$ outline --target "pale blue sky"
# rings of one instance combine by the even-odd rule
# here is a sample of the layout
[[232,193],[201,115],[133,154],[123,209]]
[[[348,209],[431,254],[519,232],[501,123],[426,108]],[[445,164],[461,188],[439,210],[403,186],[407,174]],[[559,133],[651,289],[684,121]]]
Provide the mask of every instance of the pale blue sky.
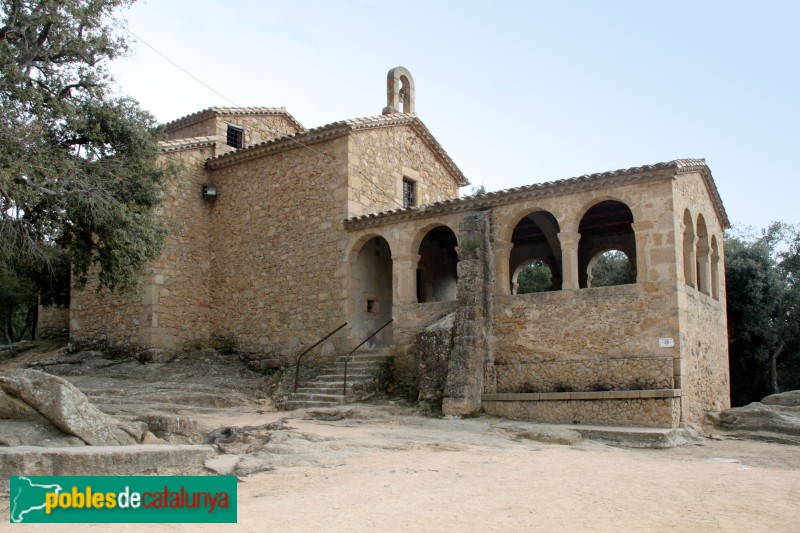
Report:
[[[126,13],[130,30],[235,103],[244,106],[284,106],[308,128],[347,118],[378,115],[385,104],[385,76],[390,67],[407,66],[416,80],[416,112],[471,181],[492,190],[687,157],[706,157],[732,222],[762,226],[775,219],[798,223],[799,176],[794,163],[800,151],[800,60],[800,2],[624,2],[400,1],[289,1],[153,0],[138,3]],[[121,87],[164,122],[215,105],[231,105],[140,44],[132,43],[133,55],[113,66]]]

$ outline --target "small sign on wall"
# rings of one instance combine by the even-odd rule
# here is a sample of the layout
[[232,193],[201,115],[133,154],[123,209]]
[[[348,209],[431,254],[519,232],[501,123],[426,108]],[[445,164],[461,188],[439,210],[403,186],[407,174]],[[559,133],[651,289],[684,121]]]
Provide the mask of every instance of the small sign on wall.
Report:
[[671,348],[675,346],[675,344],[674,339],[670,337],[671,338],[659,338],[659,347],[662,348]]

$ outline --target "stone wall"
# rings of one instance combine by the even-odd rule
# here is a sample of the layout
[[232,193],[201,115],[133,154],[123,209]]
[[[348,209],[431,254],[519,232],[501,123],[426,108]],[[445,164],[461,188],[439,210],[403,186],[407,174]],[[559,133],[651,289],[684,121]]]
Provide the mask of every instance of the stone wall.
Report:
[[[683,223],[685,212],[689,211],[696,232],[697,219],[702,216],[706,224],[709,242],[714,238],[719,256],[716,274],[710,277],[716,287],[709,287],[709,294],[703,294],[697,287],[697,280],[692,287],[687,282],[683,268],[679,268],[678,280],[681,332],[679,341],[680,363],[677,369],[676,385],[682,389],[682,415],[685,422],[702,423],[706,412],[722,410],[730,407],[730,394],[725,283],[724,270],[724,232],[700,173],[684,175],[674,183],[676,233],[682,234],[685,228]],[[678,258],[684,255],[683,240],[678,238],[677,248]]]
[[[609,287],[494,297],[493,327],[495,364],[500,365],[577,361],[595,362],[602,359],[668,357],[672,355],[672,350],[658,348],[658,338],[678,336],[677,303],[673,284],[660,284],[643,283]],[[629,375],[617,379],[630,381],[648,376]],[[651,377],[657,381],[662,379],[659,371]],[[562,383],[569,384],[571,376],[565,375]]]
[[427,146],[414,131],[411,126],[406,126],[358,131],[352,135],[349,153],[349,177],[348,218],[403,207],[402,181],[404,177],[414,180],[417,185],[417,206],[457,197],[458,187],[454,179]]
[[36,335],[36,339],[48,339],[62,337],[67,335],[69,330],[69,309],[52,306],[46,307],[40,305],[37,312]]
[[615,391],[669,389],[673,388],[673,357],[612,357],[599,359],[561,360],[526,363],[495,364],[497,391],[519,393],[540,392],[585,391]]
[[540,423],[601,425],[618,426],[635,426],[661,428],[670,428],[677,427],[680,417],[680,398],[632,398],[630,399],[584,400],[521,401],[484,401],[485,411],[493,415],[520,420],[532,420]]
[[122,295],[103,290],[98,292],[96,276],[90,276],[85,291],[73,290],[71,299],[70,332],[71,339],[77,342],[103,341],[118,345],[137,347],[142,346],[172,349],[181,348],[188,343],[206,344],[209,336],[210,310],[209,288],[210,258],[208,226],[211,206],[202,196],[202,186],[211,181],[203,166],[205,160],[213,154],[213,147],[206,146],[172,153],[161,156],[181,166],[181,175],[170,185],[161,213],[162,219],[170,231],[161,257],[154,261],[140,279],[139,293],[135,295]]
[[[244,351],[294,355],[349,319],[345,309],[345,236],[340,224],[345,217],[347,154],[347,136],[314,145],[314,150],[333,154],[338,159],[333,162],[313,151],[298,147],[238,164],[227,165],[214,171],[214,178],[220,192],[210,223],[214,259],[211,273],[214,329],[219,335],[233,334]],[[341,342],[344,335],[337,335],[321,348],[332,355],[335,342]]]

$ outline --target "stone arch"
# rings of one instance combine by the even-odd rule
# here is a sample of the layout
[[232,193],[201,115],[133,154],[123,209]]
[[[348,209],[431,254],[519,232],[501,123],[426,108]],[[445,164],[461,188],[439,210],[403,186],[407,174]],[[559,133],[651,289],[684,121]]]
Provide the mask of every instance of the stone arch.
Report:
[[[393,296],[393,263],[390,244],[383,236],[372,234],[360,237],[350,249],[348,262],[350,266],[350,298],[351,302],[350,313],[351,335],[357,343],[392,318]],[[381,331],[370,343],[377,345],[389,345],[392,341],[391,326]]]
[[710,279],[711,275],[710,254],[710,247],[707,226],[703,214],[698,214],[696,226],[696,255],[697,289],[704,294],[710,295]]
[[411,250],[417,250],[419,257],[416,273],[416,294],[418,303],[455,300],[457,295],[456,290],[458,277],[457,272],[458,255],[457,250],[458,243],[456,234],[449,226],[442,224],[433,224],[418,232],[412,242],[415,247]]
[[389,70],[387,77],[387,105],[384,109],[383,114],[399,113],[410,114],[415,114],[415,89],[413,77],[405,67],[399,66]]
[[508,272],[514,273],[510,280],[510,288],[512,293],[516,293],[515,283],[521,267],[535,260],[542,260],[551,270],[553,290],[560,290],[562,285],[562,251],[558,235],[560,231],[558,220],[548,211],[542,210],[527,211],[528,212],[520,217],[510,233],[510,239],[511,246],[508,261]]
[[636,236],[632,226],[634,222],[633,212],[626,203],[615,200],[601,200],[590,206],[584,213],[578,226],[580,237],[578,248],[578,266],[579,288],[588,288],[589,276],[589,262],[599,254],[612,249],[620,251],[626,255],[629,261],[631,269],[631,282],[637,282],[637,261]]
[[[512,294],[524,294],[532,292],[541,292],[551,290],[553,289],[553,272],[555,268],[554,264],[539,258],[532,258],[519,264],[511,276],[511,290]],[[550,273],[550,287],[542,290],[543,291],[520,291],[520,285],[519,278],[525,268],[534,263],[540,263],[548,269]]]
[[696,287],[696,270],[695,247],[695,235],[693,218],[688,208],[684,210],[683,223],[684,228],[683,235],[683,263],[684,279],[686,284],[692,287]]
[[[587,270],[586,274],[587,278],[587,288],[610,286],[633,283],[635,279],[633,276],[634,268],[631,258],[627,253],[611,245],[607,247],[599,250],[592,256],[587,265]],[[614,260],[618,260],[619,254],[625,257],[627,264],[627,271],[623,265],[611,276],[606,275],[601,278],[595,271],[595,268],[604,257],[610,257]],[[610,256],[606,254],[610,252],[619,252]]]
[[643,220],[643,216],[640,207],[622,195],[611,195],[604,194],[595,196],[583,203],[577,211],[575,216],[565,217],[562,222],[562,231],[580,232],[580,226],[587,212],[595,206],[602,203],[609,202],[614,202],[625,205],[631,213],[633,222],[637,222]]
[[719,280],[720,258],[717,237],[712,235],[710,249],[711,249],[710,280],[710,286],[712,298],[719,300]]

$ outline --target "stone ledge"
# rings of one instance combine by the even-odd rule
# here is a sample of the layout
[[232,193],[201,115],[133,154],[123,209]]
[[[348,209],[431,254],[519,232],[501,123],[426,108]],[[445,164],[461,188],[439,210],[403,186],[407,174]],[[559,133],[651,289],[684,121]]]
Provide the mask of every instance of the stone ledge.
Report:
[[64,475],[161,475],[186,474],[201,475],[208,474],[203,465],[206,460],[215,455],[214,447],[202,445],[133,445],[131,446],[93,446],[58,448],[26,446],[0,448],[0,490],[8,490],[9,476],[16,475],[41,476]]
[[659,389],[657,390],[613,391],[587,392],[565,392],[543,393],[506,393],[486,394],[482,395],[482,401],[553,401],[576,400],[587,400],[591,401],[598,400],[629,399],[666,398],[674,398],[681,397],[681,389]]

